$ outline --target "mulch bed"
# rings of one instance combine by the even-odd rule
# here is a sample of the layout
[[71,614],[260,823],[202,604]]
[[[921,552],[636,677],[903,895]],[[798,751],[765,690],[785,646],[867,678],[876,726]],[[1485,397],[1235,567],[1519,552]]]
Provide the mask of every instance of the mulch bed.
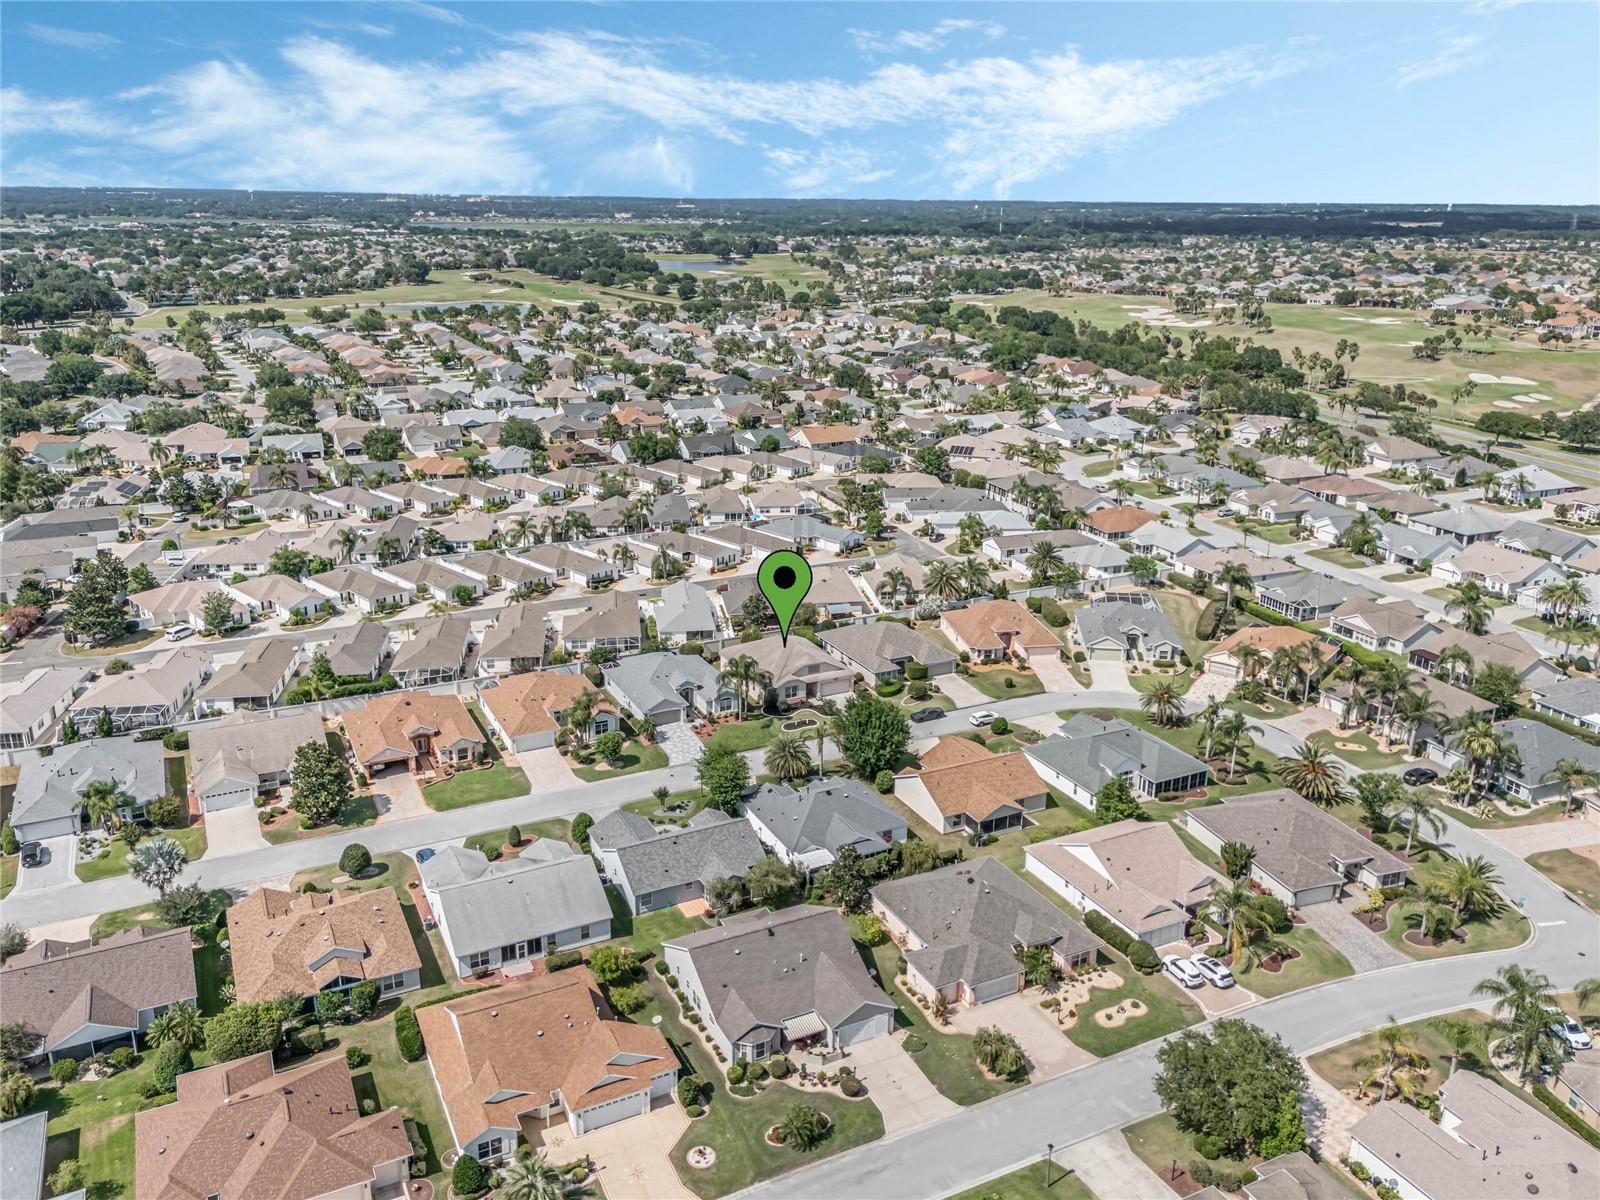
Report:
[[1400,901],[1396,899],[1386,900],[1382,909],[1372,912],[1359,914],[1359,919],[1371,929],[1377,932],[1381,932],[1387,930],[1390,910]]
[[1170,1167],[1159,1171],[1159,1176],[1173,1191],[1178,1197],[1186,1197],[1202,1190],[1199,1184],[1190,1176],[1186,1170],[1180,1167],[1175,1178]]
[[1180,804],[1203,798],[1205,794],[1204,789],[1196,789],[1183,792],[1167,793],[1158,796],[1157,800],[1162,803]]
[[1271,973],[1280,973],[1286,963],[1300,957],[1300,951],[1291,947],[1290,952],[1286,957],[1281,955],[1270,955],[1257,964],[1258,969]]

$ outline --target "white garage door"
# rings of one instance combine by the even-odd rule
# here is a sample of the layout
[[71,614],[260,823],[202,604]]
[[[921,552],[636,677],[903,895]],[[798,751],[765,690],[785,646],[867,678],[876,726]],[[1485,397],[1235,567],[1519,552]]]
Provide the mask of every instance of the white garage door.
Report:
[[203,811],[212,812],[252,805],[257,791],[252,787],[244,786],[225,790],[220,790],[200,797]]
[[1017,992],[1017,976],[1007,975],[996,979],[979,984],[973,989],[975,1001],[980,1004],[989,1002]]
[[645,1112],[648,1102],[648,1092],[642,1092],[600,1104],[584,1110],[581,1114],[582,1127],[584,1132],[592,1131]]
[[1122,648],[1112,645],[1095,646],[1091,651],[1091,658],[1096,661],[1122,661],[1126,658]]
[[887,1012],[871,1016],[860,1021],[839,1026],[836,1031],[839,1044],[846,1046],[852,1046],[879,1037],[888,1035],[891,1030],[892,1015]]

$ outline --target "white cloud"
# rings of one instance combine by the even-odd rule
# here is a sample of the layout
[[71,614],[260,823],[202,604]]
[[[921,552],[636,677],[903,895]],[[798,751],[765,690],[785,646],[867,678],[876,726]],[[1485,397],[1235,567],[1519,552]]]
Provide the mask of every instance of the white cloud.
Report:
[[881,157],[860,147],[850,146],[821,146],[814,148],[770,148],[765,151],[768,162],[766,173],[780,183],[788,194],[842,196],[849,188],[892,177],[893,169],[882,164]]
[[1005,33],[1005,27],[992,21],[972,19],[946,19],[925,30],[901,30],[893,33],[853,28],[846,31],[860,53],[875,56],[886,55],[901,51],[928,52],[938,48],[959,33],[969,40],[994,40]]
[[0,120],[9,136],[43,133],[77,136],[106,136],[116,132],[116,123],[98,113],[88,102],[77,98],[57,99],[38,97],[19,88],[10,86],[0,89]]
[[1404,88],[1416,83],[1449,75],[1482,64],[1488,60],[1488,51],[1479,48],[1486,38],[1484,33],[1442,34],[1434,53],[1430,57],[1401,65],[1394,76],[1394,83],[1397,88]]
[[24,25],[24,31],[31,39],[46,44],[91,53],[104,53],[112,51],[121,44],[119,39],[103,32],[87,31],[35,23]]
[[364,21],[347,21],[323,18],[296,16],[299,25],[334,33],[352,33],[381,38],[393,37],[394,31],[392,27]]
[[658,136],[652,139],[643,139],[632,144],[600,155],[594,161],[605,176],[640,182],[665,184],[674,193],[687,194],[693,191],[694,174],[687,150],[679,143]]

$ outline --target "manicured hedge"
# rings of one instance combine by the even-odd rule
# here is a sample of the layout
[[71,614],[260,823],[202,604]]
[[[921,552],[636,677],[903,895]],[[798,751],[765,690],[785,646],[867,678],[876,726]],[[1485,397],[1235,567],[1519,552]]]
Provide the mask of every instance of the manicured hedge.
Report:
[[394,1020],[397,1046],[402,1058],[410,1063],[422,1059],[425,1049],[422,1034],[414,1012],[409,1006],[402,1005],[396,1010]]
[[545,967],[547,972],[558,971],[581,965],[583,961],[583,956],[581,950],[573,949],[548,954],[545,959]]
[[1575,1133],[1592,1146],[1600,1148],[1600,1132],[1589,1126],[1563,1104],[1542,1084],[1535,1084],[1532,1089],[1534,1096]]
[[1132,938],[1127,932],[1112,922],[1101,913],[1092,910],[1085,913],[1082,924],[1104,942],[1127,956]]

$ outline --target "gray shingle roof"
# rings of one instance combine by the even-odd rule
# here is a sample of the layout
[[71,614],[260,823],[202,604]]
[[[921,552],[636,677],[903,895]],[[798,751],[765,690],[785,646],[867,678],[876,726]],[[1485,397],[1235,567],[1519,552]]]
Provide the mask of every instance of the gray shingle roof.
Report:
[[791,853],[802,854],[817,850],[835,851],[843,845],[853,845],[861,855],[876,853],[887,847],[881,833],[893,830],[903,831],[906,823],[859,781],[832,778],[806,781],[798,790],[784,785],[762,785],[744,804]]
[[992,858],[981,858],[912,877],[883,883],[874,888],[874,895],[926,945],[906,954],[907,962],[938,988],[960,981],[974,987],[1019,969],[1015,952],[1018,947],[1050,945],[1066,958],[1098,947],[1101,942],[1034,889]]
[[1105,722],[1087,714],[1080,714],[1063,724],[1058,734],[1024,750],[1024,754],[1094,793],[1113,777],[1133,770],[1156,783],[1208,770],[1204,763],[1152,734],[1118,718]]
[[1331,865],[1331,860],[1369,863],[1372,872],[1381,875],[1408,871],[1405,862],[1289,790],[1279,790],[1227,800],[1223,805],[1191,810],[1185,819],[1199,824],[1224,841],[1238,841],[1255,849],[1255,862],[1266,872],[1295,891],[1343,881],[1343,874]]
[[649,653],[623,657],[604,669],[606,686],[620,697],[625,697],[639,712],[650,712],[663,704],[682,704],[681,688],[693,688],[700,694],[715,696],[720,688],[716,669],[699,656],[670,653]]
[[81,808],[83,792],[95,781],[114,781],[142,804],[166,793],[167,787],[163,750],[159,741],[137,742],[127,738],[90,740],[58,746],[50,757],[31,760],[21,769],[13,798],[12,824],[25,824],[67,815]]
[[846,626],[819,633],[819,640],[826,646],[836,649],[853,662],[876,674],[895,670],[901,661],[912,660],[940,670],[953,664],[956,658],[951,652],[904,625],[890,621],[877,621],[869,624]]
[[1080,638],[1087,647],[1108,639],[1124,646],[1127,631],[1138,631],[1147,644],[1165,644],[1181,649],[1181,640],[1163,611],[1153,603],[1147,605],[1128,601],[1116,601],[1108,603],[1095,603],[1078,611],[1077,625]]
[[767,854],[749,823],[710,809],[697,813],[687,828],[658,829],[640,815],[619,810],[600,819],[590,830],[590,846],[596,850],[616,850],[618,864],[629,888],[636,896],[717,877],[741,877]]
[[594,861],[546,838],[534,844],[566,855],[544,859],[528,854],[491,863],[482,853],[455,846],[443,848],[419,868],[425,886],[437,895],[459,954],[500,946],[536,933],[548,933],[610,921],[610,908]]

